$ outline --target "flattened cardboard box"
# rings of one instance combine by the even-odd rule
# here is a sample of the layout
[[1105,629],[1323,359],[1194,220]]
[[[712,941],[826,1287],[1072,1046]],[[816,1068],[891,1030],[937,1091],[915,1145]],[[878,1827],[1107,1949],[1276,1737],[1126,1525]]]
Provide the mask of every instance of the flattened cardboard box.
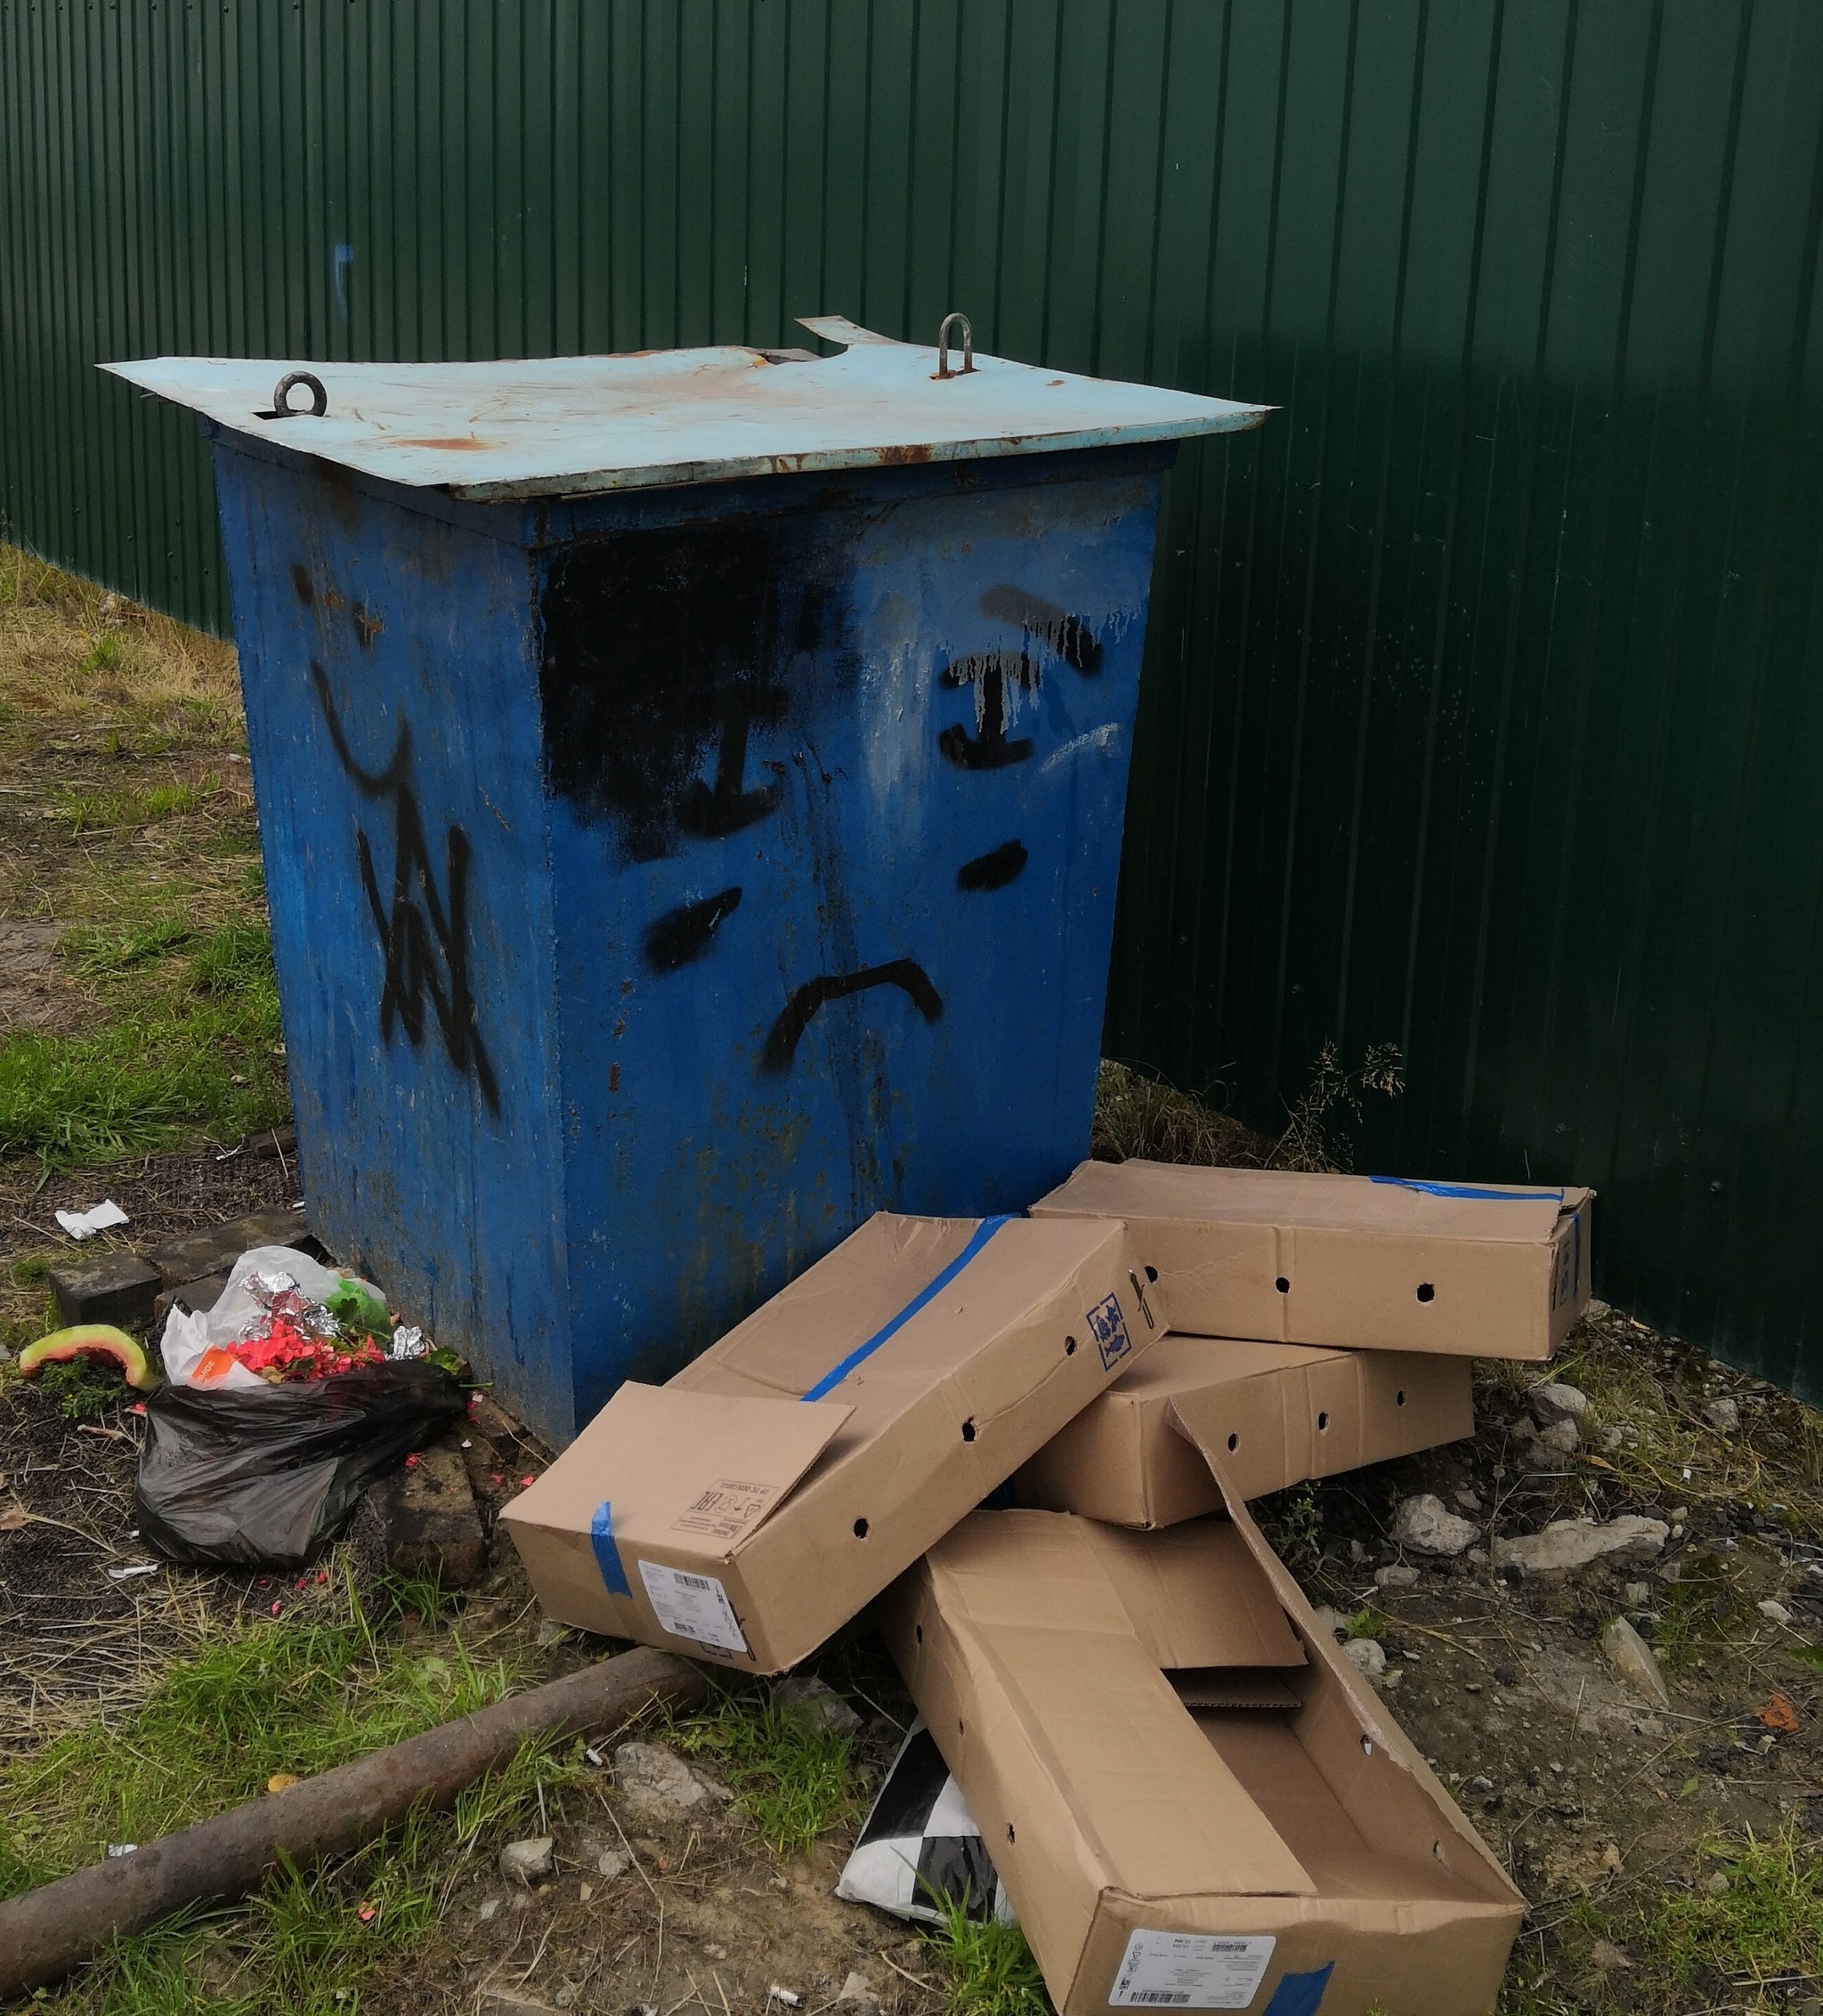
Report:
[[782,1672],[824,1642],[1104,1389],[1162,1329],[1123,1225],[1099,1219],[935,1219],[879,1213],[662,1388],[628,1382],[555,1462],[502,1514],[545,1611],[560,1623],[675,1649],[754,1672]]
[[1174,1331],[1321,1346],[1439,1353],[1538,1361],[1549,1358],[1586,1308],[1591,1285],[1592,1190],[1454,1185],[1378,1178],[1187,1167],[1133,1160],[1119,1164],[1082,1162],[1063,1186],[1032,1208],[1034,1216],[1074,1215],[1127,1219],[1160,1275],[1167,1325]]
[[1482,2016],[1493,2007],[1525,1904],[1473,1829],[1334,1645],[1241,1507],[1234,1515],[1140,1534],[1041,1510],[974,1513],[885,1597],[876,1611],[912,1692],[983,1832],[1060,2016],[1142,2007],[1357,2016]]
[[1194,1421],[1200,1438],[1222,1453],[1227,1482],[1245,1499],[1442,1445],[1474,1433],[1471,1361],[1454,1356],[1347,1350],[1171,1333],[1163,1338],[1014,1475],[1012,1492],[1020,1506],[1072,1512],[1104,1522],[1142,1528],[1163,1527],[1220,1509],[1223,1497],[1198,1449],[1172,1424],[1173,1405]]

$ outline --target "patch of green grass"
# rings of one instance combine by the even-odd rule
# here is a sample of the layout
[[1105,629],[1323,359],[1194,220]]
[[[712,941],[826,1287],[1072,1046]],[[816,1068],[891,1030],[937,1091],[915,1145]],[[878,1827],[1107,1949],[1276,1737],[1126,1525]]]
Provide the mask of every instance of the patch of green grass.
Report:
[[158,1012],[81,1037],[28,1031],[0,1038],[0,1154],[34,1154],[51,1163],[95,1162],[178,1145],[196,1129],[228,1140],[277,1122],[288,1109],[283,1073],[275,1054],[280,1032],[275,992],[250,991],[226,1002],[199,1002],[189,1013]]
[[769,1847],[782,1856],[804,1850],[819,1836],[852,1819],[858,1807],[850,1737],[818,1726],[810,1718],[784,1712],[766,1688],[737,1686],[711,1675],[709,1700],[700,1712],[672,1720],[668,1734],[677,1748],[710,1761],[733,1789]]
[[0,1039],[0,1154],[34,1154],[52,1163],[99,1162],[179,1144],[196,1130],[231,1139],[282,1119],[288,1105],[280,1049],[280,1027],[269,935],[263,924],[230,923],[203,938],[175,981],[163,976],[165,953],[194,938],[167,920],[84,942],[96,976],[119,984],[113,1005],[122,1017],[99,1032],[80,1036],[26,1030]]
[[121,793],[81,792],[65,789],[56,793],[52,807],[73,838],[85,832],[106,831],[132,823],[130,798]]
[[83,833],[111,831],[147,825],[199,809],[220,789],[219,780],[210,774],[196,784],[179,782],[158,786],[142,793],[61,790],[55,795],[52,807],[73,837]]
[[264,923],[243,922],[226,925],[210,935],[199,948],[190,962],[191,984],[201,992],[231,996],[274,985],[274,968],[270,930]]
[[1050,2016],[1052,2006],[1038,1967],[1023,1932],[1017,1926],[971,1918],[961,1900],[943,1902],[944,1918],[926,1938],[945,1976],[945,2005],[951,2016]]
[[1787,1988],[1793,1980],[1815,1981],[1823,1967],[1823,1863],[1795,1826],[1762,1842],[1749,1830],[1743,1837],[1714,1837],[1704,1844],[1704,1852],[1728,1883],[1719,1895],[1705,1887],[1666,1893],[1635,1943],[1646,1962],[1679,1988],[1708,1988],[1730,1985],[1730,2008],[1756,2010],[1787,2006]]
[[150,822],[192,811],[200,806],[219,789],[219,780],[211,773],[194,785],[181,782],[156,787],[137,797],[141,821]]
[[179,919],[166,917],[117,931],[86,927],[66,934],[58,948],[85,977],[94,978],[120,974],[158,959],[189,943],[193,935],[190,927]]
[[378,1976],[398,1971],[441,1919],[477,1842],[536,1824],[580,1771],[580,1762],[528,1744],[506,1767],[470,1786],[448,1814],[414,1813],[376,1842],[335,1863],[304,1872],[282,1866],[244,1907],[187,1914],[134,1938],[117,1940],[46,2006],[89,2016],[263,2016],[271,2010],[311,2016],[347,2016],[368,2006]]
[[109,1842],[146,1842],[257,1795],[275,1772],[308,1777],[481,1707],[504,1695],[521,1675],[505,1662],[476,1663],[453,1633],[429,1655],[404,1641],[403,1619],[425,1599],[407,1587],[391,1589],[376,1615],[365,1609],[350,1585],[329,1620],[259,1618],[209,1641],[165,1672],[133,1716],[107,1725],[96,1722],[57,1738],[0,1773],[0,1895],[10,1895],[99,1858]]
[[117,633],[110,631],[102,634],[83,662],[83,669],[86,671],[114,669],[120,665],[124,654],[122,641]]

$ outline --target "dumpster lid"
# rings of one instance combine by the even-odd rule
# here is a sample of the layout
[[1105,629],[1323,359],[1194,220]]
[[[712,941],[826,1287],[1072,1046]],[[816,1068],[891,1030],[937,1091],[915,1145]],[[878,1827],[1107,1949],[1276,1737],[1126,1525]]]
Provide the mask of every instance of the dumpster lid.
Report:
[[[949,349],[950,376],[938,376],[936,346],[895,343],[836,317],[805,318],[814,334],[849,347],[828,360],[739,346],[486,362],[367,363],[171,357],[103,366],[149,393],[191,408],[223,426],[406,486],[445,488],[458,499],[503,501],[803,472],[1053,451],[1252,428],[1271,409],[1141,385],[1078,376],[976,353],[966,373],[957,347]],[[315,386],[295,381],[285,416],[275,412],[275,385],[299,372],[321,385],[325,411],[314,414]]]

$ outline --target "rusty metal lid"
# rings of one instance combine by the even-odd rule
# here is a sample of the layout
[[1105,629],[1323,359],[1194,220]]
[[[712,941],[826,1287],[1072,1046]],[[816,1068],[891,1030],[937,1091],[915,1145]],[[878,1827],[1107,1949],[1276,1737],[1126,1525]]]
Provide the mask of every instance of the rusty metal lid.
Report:
[[958,341],[930,347],[884,339],[838,317],[805,319],[816,336],[849,346],[832,359],[734,346],[624,354],[467,363],[288,363],[281,360],[166,358],[103,366],[149,393],[193,409],[221,425],[406,486],[446,488],[457,498],[495,502],[793,473],[1010,455],[1179,438],[1256,427],[1270,409],[1028,366],[973,352]]

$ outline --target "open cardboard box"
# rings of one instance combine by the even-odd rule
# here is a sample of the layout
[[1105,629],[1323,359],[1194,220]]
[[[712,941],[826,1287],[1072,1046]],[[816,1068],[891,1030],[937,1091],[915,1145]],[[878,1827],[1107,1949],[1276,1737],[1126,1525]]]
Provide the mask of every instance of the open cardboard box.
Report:
[[545,1611],[556,1621],[759,1672],[782,1672],[816,1649],[1112,1381],[1162,1330],[1123,1224],[1095,1219],[936,1219],[879,1213],[660,1389],[628,1381],[548,1469],[501,1514]]
[[1106,1523],[1144,1528],[1165,1526],[1219,1509],[1224,1501],[1204,1459],[1171,1420],[1174,1406],[1194,1423],[1200,1437],[1222,1453],[1226,1481],[1244,1500],[1438,1445],[1473,1434],[1471,1364],[1466,1358],[1431,1354],[1354,1351],[1170,1333],[1158,1341],[1015,1474],[1011,1491],[1020,1506],[1074,1512]]
[[1245,2010],[1269,2016],[1483,2016],[1494,2004],[1525,1904],[1478,1834],[1336,1647],[1236,1496],[1229,1514],[1141,1534],[1043,1510],[978,1512],[963,1521],[884,1598],[875,1612],[907,1682],[980,1826],[1060,2016],[1125,2009]]
[[1322,1346],[1439,1353],[1538,1361],[1548,1359],[1585,1309],[1590,1296],[1592,1190],[1442,1184],[1391,1178],[1178,1166],[1133,1160],[1122,1163],[1082,1162],[1066,1182],[1032,1208],[1034,1216],[1072,1215],[1128,1219],[1159,1273],[1164,1315],[1171,1330]]

